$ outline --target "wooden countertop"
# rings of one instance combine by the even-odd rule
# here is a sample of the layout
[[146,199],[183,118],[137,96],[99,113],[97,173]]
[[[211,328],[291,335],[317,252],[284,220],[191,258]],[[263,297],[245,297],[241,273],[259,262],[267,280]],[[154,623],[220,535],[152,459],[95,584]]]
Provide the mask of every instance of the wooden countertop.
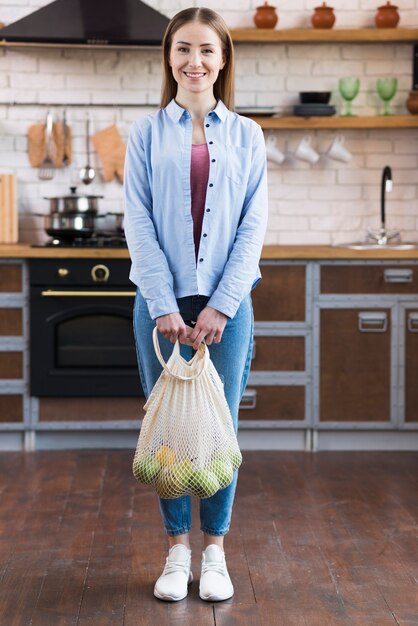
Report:
[[[262,259],[285,259],[292,260],[296,259],[311,260],[328,259],[332,260],[345,259],[405,259],[418,260],[418,249],[408,250],[385,249],[381,250],[353,250],[348,248],[328,246],[306,245],[270,245],[263,248]],[[33,247],[28,244],[0,244],[0,258],[18,259],[33,258],[129,258],[128,249],[96,248],[67,248]]]

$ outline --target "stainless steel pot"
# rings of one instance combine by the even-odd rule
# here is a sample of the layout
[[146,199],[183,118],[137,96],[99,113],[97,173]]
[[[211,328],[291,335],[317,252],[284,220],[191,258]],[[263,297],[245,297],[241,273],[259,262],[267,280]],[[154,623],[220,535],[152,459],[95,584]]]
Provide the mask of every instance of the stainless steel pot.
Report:
[[81,213],[98,214],[98,200],[104,196],[88,195],[78,195],[76,192],[77,187],[70,187],[71,194],[66,196],[59,196],[46,198],[50,203],[50,214],[62,214]]
[[105,216],[97,216],[91,213],[80,213],[76,214],[68,213],[52,213],[48,215],[36,214],[44,218],[44,227],[47,234],[53,237],[73,238],[78,237],[88,237],[92,236],[95,230],[95,226],[96,220]]
[[114,226],[113,230],[117,233],[119,234],[123,234],[124,232],[124,213],[110,212],[109,211],[106,215],[110,216],[113,218],[114,222]]

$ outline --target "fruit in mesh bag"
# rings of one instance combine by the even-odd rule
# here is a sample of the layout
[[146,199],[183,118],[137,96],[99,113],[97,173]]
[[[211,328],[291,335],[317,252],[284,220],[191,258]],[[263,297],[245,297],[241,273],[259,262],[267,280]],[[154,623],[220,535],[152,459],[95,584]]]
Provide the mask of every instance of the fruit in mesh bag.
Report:
[[240,450],[235,448],[230,447],[229,449],[228,447],[228,456],[234,470],[238,469],[242,462],[242,456]]
[[214,472],[209,469],[203,468],[201,469],[197,469],[192,472],[189,482],[189,488],[192,494],[200,498],[205,498],[210,497],[216,493],[220,488],[220,484],[217,477]]
[[221,488],[225,488],[227,486],[232,482],[233,478],[233,468],[229,460],[224,460],[221,456],[215,457],[211,461],[208,466],[209,470],[214,473],[218,480]]
[[174,464],[176,460],[176,456],[173,450],[169,446],[165,445],[161,445],[155,452],[155,458],[163,465],[170,465]]
[[138,459],[134,459],[133,466],[133,473],[136,479],[140,482],[148,484],[152,482],[156,477],[161,468],[161,464],[155,457],[152,453],[150,453]]
[[187,488],[187,484],[184,479],[179,478],[180,475],[173,471],[173,466],[165,466],[167,467],[162,467],[154,483],[156,491],[161,498],[173,498],[183,496]]
[[171,466],[171,478],[174,485],[176,489],[182,493],[185,493],[187,490],[189,481],[191,476],[193,472],[193,466],[192,461],[188,459],[184,459],[175,463]]

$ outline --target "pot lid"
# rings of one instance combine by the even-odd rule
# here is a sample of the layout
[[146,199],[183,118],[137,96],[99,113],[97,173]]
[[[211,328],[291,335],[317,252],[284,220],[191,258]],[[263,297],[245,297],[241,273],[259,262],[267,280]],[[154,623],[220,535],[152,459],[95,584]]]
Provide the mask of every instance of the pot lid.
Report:
[[71,194],[62,196],[44,197],[44,199],[65,199],[63,200],[72,199],[86,198],[89,199],[102,198],[105,196],[99,195],[94,195],[78,194],[76,193],[77,187],[70,187]]

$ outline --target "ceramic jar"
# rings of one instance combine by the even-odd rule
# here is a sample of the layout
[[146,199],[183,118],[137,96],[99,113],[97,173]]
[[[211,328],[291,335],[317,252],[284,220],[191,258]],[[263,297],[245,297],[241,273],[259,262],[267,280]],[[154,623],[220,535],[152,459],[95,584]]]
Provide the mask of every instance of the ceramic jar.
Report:
[[410,91],[409,96],[406,102],[406,106],[408,110],[411,114],[416,115],[418,114],[418,91]]
[[253,17],[253,20],[257,28],[268,29],[273,29],[276,25],[279,19],[276,10],[275,6],[268,5],[267,0],[264,5],[256,7],[256,12]]
[[394,28],[399,24],[400,17],[397,6],[391,5],[390,1],[387,1],[386,5],[380,6],[375,16],[375,23],[378,28]]
[[328,6],[323,1],[322,6],[315,7],[313,15],[311,17],[311,22],[314,28],[323,29],[328,29],[332,28],[335,22],[336,18],[335,14],[333,13],[334,9]]

